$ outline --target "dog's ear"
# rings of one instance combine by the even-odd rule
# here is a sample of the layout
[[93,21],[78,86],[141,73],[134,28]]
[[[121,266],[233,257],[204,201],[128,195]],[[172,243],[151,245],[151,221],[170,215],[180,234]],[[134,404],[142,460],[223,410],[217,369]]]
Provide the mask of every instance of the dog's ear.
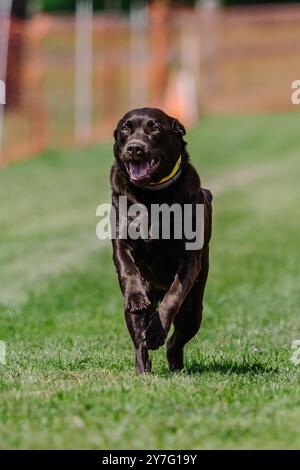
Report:
[[172,121],[172,128],[174,132],[183,136],[186,134],[186,131],[184,127],[177,119],[173,118]]
[[115,129],[113,134],[115,141],[117,140],[118,132],[121,127],[123,120],[124,119],[120,119],[118,123],[117,122],[117,126],[116,129]]
[[115,129],[113,134],[115,142],[114,145],[114,154],[116,158],[118,158],[120,149],[119,146],[118,135],[119,123],[116,129]]
[[113,134],[115,142],[114,145],[114,154],[116,158],[118,158],[120,150],[119,144],[118,133],[119,135],[119,130],[121,126],[122,122],[122,118],[118,123],[116,129],[115,129]]
[[119,124],[116,129],[115,128],[113,135],[116,142],[117,139],[119,126]]
[[115,143],[115,147],[117,144],[117,139],[118,133],[118,129],[115,129],[113,134]]

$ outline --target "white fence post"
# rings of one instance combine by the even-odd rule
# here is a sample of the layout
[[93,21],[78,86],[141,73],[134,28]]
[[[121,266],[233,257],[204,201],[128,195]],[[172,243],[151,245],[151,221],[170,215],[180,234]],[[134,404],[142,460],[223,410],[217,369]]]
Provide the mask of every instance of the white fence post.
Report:
[[12,0],[2,0],[0,3],[0,164],[1,166],[2,148],[3,133],[4,119],[4,106],[6,102],[6,88],[5,84],[6,76],[7,61],[8,43],[9,32],[10,26],[11,12]]
[[145,0],[139,0],[136,4],[131,6],[130,15],[130,55],[129,59],[130,63],[130,91],[129,96],[130,108],[134,108],[146,106],[148,102],[148,79],[147,68],[149,51],[148,50],[148,39],[147,35],[148,31],[148,19],[147,10],[145,6]]
[[75,45],[75,138],[79,141],[85,141],[91,136],[92,128],[92,36],[93,14],[93,4],[92,0],[77,0],[76,6]]

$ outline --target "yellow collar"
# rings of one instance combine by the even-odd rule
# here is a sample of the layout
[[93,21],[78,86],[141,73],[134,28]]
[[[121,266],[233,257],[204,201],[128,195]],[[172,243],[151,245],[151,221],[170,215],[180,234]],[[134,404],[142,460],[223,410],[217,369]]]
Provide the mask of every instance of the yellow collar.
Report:
[[173,169],[170,174],[163,178],[158,182],[154,183],[150,183],[151,186],[156,186],[167,182],[174,178],[181,166],[182,159],[181,155],[180,155]]
[[179,177],[181,173],[182,169],[181,166],[182,160],[182,156],[180,155],[171,173],[157,182],[152,182],[145,186],[141,186],[137,185],[138,186],[142,189],[147,190],[154,191],[166,188],[176,181]]

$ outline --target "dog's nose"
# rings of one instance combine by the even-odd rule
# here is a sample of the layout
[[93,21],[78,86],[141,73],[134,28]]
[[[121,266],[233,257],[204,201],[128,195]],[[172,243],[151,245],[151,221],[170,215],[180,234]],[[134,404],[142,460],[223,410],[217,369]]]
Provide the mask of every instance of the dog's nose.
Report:
[[142,157],[145,151],[145,150],[142,144],[136,143],[130,143],[127,147],[126,151],[128,155],[132,157],[133,156]]

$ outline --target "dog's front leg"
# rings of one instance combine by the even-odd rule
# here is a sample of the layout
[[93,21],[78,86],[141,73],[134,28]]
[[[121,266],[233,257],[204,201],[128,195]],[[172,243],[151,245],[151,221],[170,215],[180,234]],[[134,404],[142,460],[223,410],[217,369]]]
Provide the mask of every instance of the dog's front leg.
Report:
[[193,285],[200,271],[201,265],[201,255],[199,254],[185,256],[180,264],[180,268],[176,274],[173,282],[169,289],[164,296],[159,308],[159,314],[155,316],[148,326],[146,332],[146,343],[149,349],[157,349],[165,342],[172,323],[175,316],[178,312],[181,306]]
[[132,249],[130,245],[121,240],[113,240],[114,248],[114,262],[117,270],[120,283],[124,298],[124,306],[126,323],[135,348],[135,365],[137,373],[139,374],[151,371],[151,363],[148,352],[148,348],[144,339],[146,326],[149,321],[148,319],[151,313],[151,304],[147,294],[146,285],[134,260],[132,253]]
[[148,348],[143,338],[144,333],[147,322],[147,314],[136,315],[132,314],[125,310],[125,318],[127,326],[129,332],[135,348],[135,363],[136,373],[140,374],[151,371],[151,361],[148,352]]
[[140,313],[146,310],[150,307],[150,301],[147,294],[145,281],[143,279],[134,259],[132,253],[132,248],[125,240],[113,240],[114,246],[114,261],[118,274],[121,287],[124,297],[125,310],[131,313]]

